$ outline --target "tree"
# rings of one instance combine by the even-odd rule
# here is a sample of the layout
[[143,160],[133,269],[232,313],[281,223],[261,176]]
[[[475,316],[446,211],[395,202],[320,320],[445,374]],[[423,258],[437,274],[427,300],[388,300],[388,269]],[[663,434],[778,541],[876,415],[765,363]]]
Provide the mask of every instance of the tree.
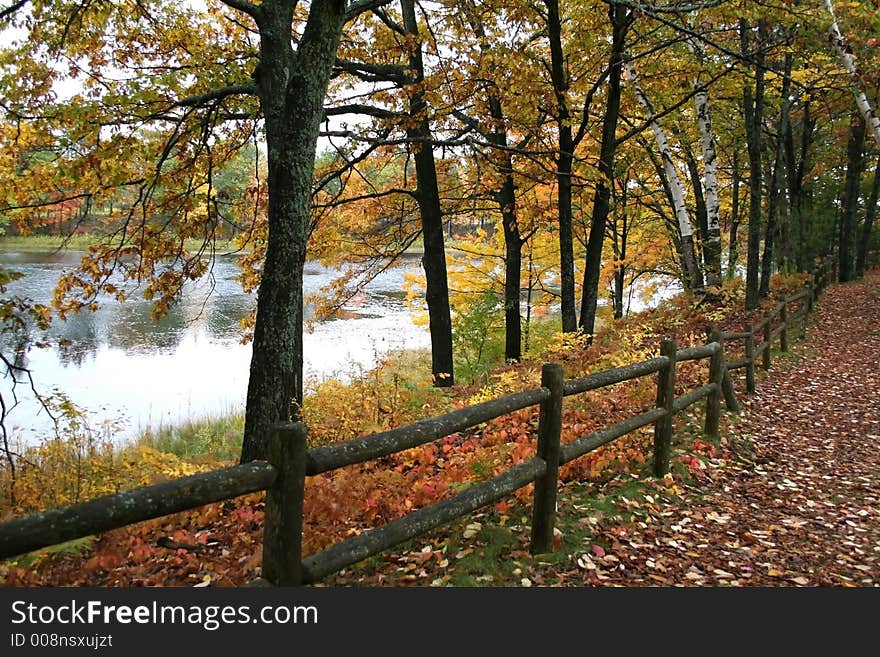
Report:
[[[212,5],[207,13],[191,7],[158,2],[126,2],[109,6],[58,1],[30,5],[29,40],[3,53],[5,65],[18,67],[26,60],[48,82],[62,77],[52,62],[62,60],[92,81],[89,93],[55,103],[47,92],[38,98],[25,79],[11,90],[21,122],[43,111],[43,120],[73,127],[65,150],[80,169],[77,187],[98,191],[130,187],[140,191],[135,205],[116,232],[118,240],[95,250],[78,277],[68,279],[59,291],[58,306],[63,312],[87,305],[108,288],[110,271],[125,257],[138,262],[127,271],[151,279],[146,291],[158,295],[158,312],[166,310],[185,279],[202,275],[208,269],[201,252],[189,255],[182,246],[185,237],[199,231],[211,235],[209,223],[214,221],[206,184],[214,157],[242,141],[227,139],[258,116],[265,135],[267,155],[267,241],[258,294],[241,461],[265,457],[273,424],[298,417],[303,392],[302,277],[311,208],[316,145],[324,113],[324,100],[344,27],[364,12],[387,4],[387,0],[315,0],[306,6],[284,0],[265,0],[259,5],[243,0],[224,0],[225,9]],[[145,124],[163,132],[160,145],[138,142]],[[160,179],[175,183],[160,200],[155,195]],[[168,255],[177,254],[178,267],[168,266]],[[206,203],[204,212],[194,212],[201,197]],[[237,98],[255,96],[259,106]],[[64,304],[73,290],[79,298]],[[133,73],[120,77],[119,68]]]
[[655,111],[651,102],[638,82],[637,74],[633,66],[627,62],[625,67],[639,102],[646,111],[648,122],[653,132],[662,163],[665,177],[669,187],[673,209],[676,219],[681,243],[684,278],[687,289],[694,291],[703,290],[703,278],[696,255],[693,230],[685,201],[685,192],[673,161],[668,139],[664,130],[655,116]]
[[[754,58],[754,92],[747,81],[743,88],[743,109],[749,165],[749,194],[750,198],[749,215],[746,282],[746,309],[755,309],[759,301],[759,267],[763,187],[762,152],[763,148],[762,129],[764,117],[765,84],[764,80],[765,68],[764,48],[766,44],[766,23],[760,20]],[[743,17],[740,21],[740,33],[743,58],[750,55],[750,35],[751,29],[748,20]]]
[[860,113],[854,112],[851,119],[847,152],[847,164],[839,225],[838,244],[838,277],[840,282],[850,281],[853,277],[853,261],[852,254],[853,238],[859,201],[861,175],[864,167],[864,144],[866,133],[866,122]]
[[614,178],[614,157],[618,145],[617,128],[620,113],[622,68],[625,60],[626,46],[626,35],[634,20],[633,13],[621,4],[610,4],[608,11],[609,21],[612,27],[611,52],[608,63],[608,84],[598,166],[600,176],[595,188],[584,269],[579,324],[580,331],[590,336],[594,333],[597,308],[601,262]]

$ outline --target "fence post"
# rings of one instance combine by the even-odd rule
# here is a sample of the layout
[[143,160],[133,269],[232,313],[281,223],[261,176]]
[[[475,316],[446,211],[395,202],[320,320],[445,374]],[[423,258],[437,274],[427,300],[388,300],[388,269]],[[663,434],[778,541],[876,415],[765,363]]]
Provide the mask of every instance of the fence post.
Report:
[[539,418],[537,456],[546,462],[546,473],[535,481],[533,505],[531,539],[531,554],[545,553],[551,551],[555,521],[562,418],[563,385],[564,375],[562,366],[557,364],[543,364],[541,385],[550,391],[550,398],[541,404]]
[[811,273],[808,278],[805,285],[807,293],[807,295],[804,301],[804,310],[801,323],[800,338],[803,339],[806,337],[808,318],[812,311],[815,292],[815,274]]
[[278,472],[276,480],[267,491],[264,521],[263,560],[262,576],[275,586],[299,586],[302,582],[302,513],[305,484],[306,452],[306,429],[303,424],[278,424],[270,439],[269,450],[269,461]]
[[755,372],[755,343],[754,338],[755,332],[753,324],[748,324],[746,328],[747,335],[745,343],[745,353],[747,361],[746,370],[746,388],[749,393],[754,393],[756,389]]
[[780,311],[781,330],[780,335],[780,348],[782,352],[788,352],[788,337],[787,333],[788,327],[788,309],[787,304],[784,299]]
[[721,347],[721,362],[722,366],[721,389],[723,393],[726,407],[730,411],[736,413],[741,413],[741,408],[738,401],[731,377],[727,368],[726,357],[724,348],[725,344],[723,333],[709,326],[706,329],[707,339],[711,342],[718,342]]
[[669,358],[669,363],[658,371],[656,407],[664,409],[667,413],[663,417],[656,421],[654,427],[654,450],[653,473],[655,477],[663,477],[669,470],[673,420],[673,406],[675,395],[675,379],[677,346],[674,340],[665,339],[661,342],[660,355]]
[[719,434],[721,402],[725,366],[723,344],[720,333],[717,329],[713,329],[710,334],[710,342],[718,343],[718,348],[710,358],[709,369],[709,382],[716,384],[716,389],[707,398],[705,420],[705,433],[710,436],[715,436]]
[[772,319],[773,315],[769,312],[765,317],[764,329],[763,333],[765,346],[763,352],[763,362],[762,366],[764,370],[769,370],[771,367],[771,347]]

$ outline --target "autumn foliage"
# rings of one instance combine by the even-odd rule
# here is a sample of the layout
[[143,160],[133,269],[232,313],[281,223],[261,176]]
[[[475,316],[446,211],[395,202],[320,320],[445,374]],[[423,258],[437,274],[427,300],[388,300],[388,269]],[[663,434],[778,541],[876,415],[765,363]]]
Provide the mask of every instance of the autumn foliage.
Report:
[[[239,585],[259,575],[264,496],[257,494],[117,530],[74,546],[56,555],[47,551],[8,563],[1,571],[6,585],[91,584],[122,586],[149,585]],[[381,459],[308,478],[304,508],[304,555],[443,499],[477,481],[493,476],[534,455],[538,408],[520,410],[458,434]],[[442,394],[403,384],[391,363],[348,386],[335,384],[318,387],[307,407],[312,444],[321,444],[379,430],[540,384],[539,361],[497,367],[488,385],[480,387],[460,385]],[[33,465],[17,473],[18,512],[32,511],[191,472],[196,467],[155,451],[117,454],[102,445],[54,442],[31,454]],[[708,321],[723,326],[739,326],[746,319],[733,311],[741,305],[741,286],[732,286],[720,306],[700,307],[685,295],[616,324],[599,334],[591,347],[562,338],[541,359],[562,363],[569,379],[654,356],[661,337],[674,337],[682,345],[701,343],[703,328]],[[651,377],[566,399],[562,441],[566,442],[652,407],[656,388]],[[652,436],[647,428],[609,444],[561,468],[562,481],[601,481],[622,472],[637,471],[650,457]],[[683,392],[705,381],[705,365],[683,363],[679,367],[678,385]],[[700,455],[712,455],[713,445],[697,440],[687,449],[688,467],[700,468]],[[499,514],[531,500],[531,485],[495,507]],[[778,278],[779,295],[800,287],[801,277]],[[88,467],[71,467],[71,458],[79,458]]]

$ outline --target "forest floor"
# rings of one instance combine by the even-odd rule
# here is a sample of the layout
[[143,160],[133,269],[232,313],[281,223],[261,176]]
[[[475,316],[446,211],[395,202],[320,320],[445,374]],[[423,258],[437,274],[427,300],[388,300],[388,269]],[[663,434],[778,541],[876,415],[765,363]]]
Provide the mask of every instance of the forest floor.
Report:
[[[755,394],[741,392],[742,414],[731,418],[718,448],[703,442],[703,458],[681,457],[687,475],[659,483],[623,473],[601,486],[562,485],[558,506],[558,554],[529,556],[526,526],[512,525],[505,550],[497,550],[498,532],[479,541],[485,522],[467,524],[478,543],[459,547],[457,554],[474,549],[512,566],[505,574],[482,578],[483,585],[590,586],[880,586],[880,271],[874,269],[861,281],[828,287],[811,318],[806,340],[794,342],[790,351],[759,378]],[[374,585],[403,578],[435,584],[462,580],[454,575],[417,577],[407,565],[430,551],[425,547],[364,572],[353,571],[336,579],[336,584]],[[455,555],[449,555],[450,569],[455,569]]]
[[688,494],[651,510],[652,523],[604,526],[598,532],[615,545],[612,562],[593,556],[595,567],[569,573],[572,584],[639,585],[643,584],[789,586],[880,586],[880,271],[873,270],[861,281],[828,287],[811,319],[806,341],[795,343],[791,357],[771,368],[752,395],[742,394],[743,411],[731,430],[751,445],[750,452],[723,459],[709,459]]
[[[319,586],[764,586],[880,586],[880,270],[872,270],[859,282],[828,286],[810,317],[805,340],[791,340],[788,354],[775,353],[771,370],[759,373],[756,393],[747,394],[741,377],[735,377],[742,413],[724,415],[721,438],[712,441],[701,433],[702,409],[676,419],[672,473],[660,481],[649,476],[650,462],[616,470],[600,481],[569,481],[560,485],[554,551],[546,554],[529,554],[529,506],[513,500],[484,510],[325,579]],[[190,513],[166,517],[83,541],[81,548],[0,565],[0,586],[237,586],[260,574],[263,499],[256,495]]]

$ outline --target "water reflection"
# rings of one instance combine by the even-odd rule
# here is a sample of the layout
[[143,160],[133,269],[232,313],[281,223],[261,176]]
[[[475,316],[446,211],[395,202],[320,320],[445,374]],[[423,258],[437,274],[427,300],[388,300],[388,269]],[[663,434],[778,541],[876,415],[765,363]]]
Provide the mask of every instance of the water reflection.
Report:
[[[5,353],[15,353],[33,371],[39,390],[61,389],[76,403],[95,413],[96,421],[124,419],[130,435],[146,427],[228,412],[243,408],[251,348],[241,343],[240,321],[255,307],[255,295],[244,292],[236,280],[238,271],[233,258],[218,257],[211,276],[187,285],[180,301],[158,322],[151,318],[151,303],[135,297],[121,304],[110,300],[94,312],[84,312],[54,323],[50,330],[51,343],[63,340],[63,345],[37,349],[27,339],[3,337]],[[369,367],[379,355],[396,348],[425,348],[430,344],[426,330],[414,326],[404,304],[403,271],[418,271],[417,259],[382,274],[334,320],[318,322],[304,338],[306,375],[316,377],[339,376],[360,366]],[[79,263],[80,253],[0,253],[0,264],[25,274],[23,278],[10,284],[8,293],[48,304],[54,286],[62,271]],[[19,386],[20,405],[9,415],[10,425],[28,441],[47,433],[52,423],[36,402]],[[335,273],[314,262],[306,266],[304,286],[306,295],[330,281]],[[12,381],[2,381],[5,395]]]

